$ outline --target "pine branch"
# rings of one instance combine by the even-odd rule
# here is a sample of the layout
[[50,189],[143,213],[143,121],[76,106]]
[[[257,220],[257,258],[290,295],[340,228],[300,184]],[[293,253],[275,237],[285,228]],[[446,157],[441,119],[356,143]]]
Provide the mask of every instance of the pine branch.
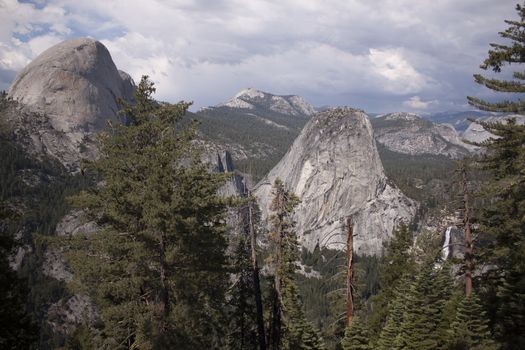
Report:
[[491,103],[474,97],[468,96],[467,99],[469,104],[481,110],[486,111],[494,112],[515,113],[521,113],[525,111],[525,102],[520,100],[517,102],[506,101],[495,103]]
[[525,93],[525,85],[518,82],[512,81],[508,81],[496,79],[489,79],[479,74],[475,74],[474,76],[476,83],[483,85],[492,90],[502,92]]

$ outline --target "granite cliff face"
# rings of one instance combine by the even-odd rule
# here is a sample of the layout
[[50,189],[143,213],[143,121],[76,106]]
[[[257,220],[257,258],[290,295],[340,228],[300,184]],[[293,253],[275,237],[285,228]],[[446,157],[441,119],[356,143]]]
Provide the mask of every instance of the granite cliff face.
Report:
[[372,255],[381,253],[382,243],[390,237],[394,226],[402,221],[409,222],[414,216],[418,205],[388,183],[376,148],[371,125],[365,113],[351,108],[337,108],[317,114],[305,127],[286,155],[256,187],[255,194],[259,201],[264,218],[269,215],[269,207],[272,197],[272,184],[277,177],[282,180],[288,188],[301,198],[301,204],[296,208],[295,217],[298,232],[302,245],[312,251],[317,245],[333,248],[342,248],[340,242],[345,242],[345,225],[347,217],[352,217],[354,229],[354,249],[361,254]]
[[127,101],[132,101],[134,84],[130,76],[123,72],[118,71],[106,47],[99,42],[88,38],[81,38],[63,42],[52,47],[45,51],[36,58],[17,75],[9,91],[9,97],[18,102],[21,110],[12,118],[18,133],[26,137],[26,143],[31,143],[34,153],[45,153],[57,159],[68,168],[73,171],[78,168],[78,162],[81,157],[93,158],[96,152],[93,140],[94,134],[104,128],[108,119],[115,119],[118,108],[117,99],[121,98]]
[[413,155],[431,154],[432,155],[443,155],[452,158],[460,158],[469,152],[468,147],[460,138],[457,132],[453,126],[449,124],[440,124],[432,122],[412,113],[392,113],[377,117],[371,120],[374,130],[376,141],[390,150],[395,152]]

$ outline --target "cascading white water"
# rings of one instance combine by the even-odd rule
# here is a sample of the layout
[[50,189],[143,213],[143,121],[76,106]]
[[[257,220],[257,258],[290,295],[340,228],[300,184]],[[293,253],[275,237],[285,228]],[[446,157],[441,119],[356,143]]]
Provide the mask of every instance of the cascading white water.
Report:
[[442,256],[443,260],[446,260],[448,258],[450,251],[450,241],[452,226],[448,226],[446,231],[445,234],[445,239],[443,245],[442,252]]

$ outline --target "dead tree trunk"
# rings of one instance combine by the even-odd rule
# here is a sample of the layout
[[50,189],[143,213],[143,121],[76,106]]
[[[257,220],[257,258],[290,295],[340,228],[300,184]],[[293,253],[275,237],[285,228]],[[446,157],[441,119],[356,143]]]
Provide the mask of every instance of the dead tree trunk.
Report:
[[[254,226],[253,217],[253,202],[250,198],[248,212],[249,230],[251,241],[252,274],[252,278],[256,308],[256,315],[258,334],[259,350],[266,350],[266,340],[264,324],[263,308],[260,282],[259,269],[257,259],[257,233]],[[251,192],[249,191],[247,196],[251,196]]]
[[464,253],[465,275],[465,296],[470,297],[472,293],[472,239],[470,222],[469,203],[469,197],[467,175],[466,165],[463,165],[461,169],[462,175],[463,195],[464,213],[463,217],[464,233]]
[[347,289],[346,293],[347,305],[347,327],[351,327],[353,319],[353,229],[352,222],[351,218],[348,218],[347,223],[348,234],[347,241]]

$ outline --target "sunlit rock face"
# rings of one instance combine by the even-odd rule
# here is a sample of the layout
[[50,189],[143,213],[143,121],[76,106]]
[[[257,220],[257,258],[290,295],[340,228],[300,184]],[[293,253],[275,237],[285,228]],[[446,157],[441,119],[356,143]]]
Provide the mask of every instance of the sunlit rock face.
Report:
[[384,240],[389,240],[393,228],[402,221],[409,222],[415,214],[418,205],[388,183],[375,144],[372,127],[365,113],[351,108],[336,108],[315,115],[305,127],[288,152],[283,158],[256,187],[255,193],[259,201],[264,217],[268,217],[272,194],[272,185],[276,178],[283,180],[287,188],[295,193],[302,200],[294,213],[301,244],[312,251],[316,245],[339,249],[343,247],[342,242],[346,242],[346,222],[348,217],[352,217],[354,234],[354,248],[359,254],[374,255],[380,254]]
[[108,119],[116,119],[119,107],[116,99],[121,98],[126,101],[132,101],[133,97],[134,84],[129,75],[117,69],[106,47],[98,41],[86,37],[63,42],[52,47],[45,51],[19,72],[9,91],[9,97],[17,101],[23,110],[34,114],[33,119],[18,120],[18,128],[24,128],[37,151],[49,154],[71,169],[77,168],[80,155],[91,159],[95,153],[93,135],[105,127]]
[[231,99],[224,103],[217,106],[218,107],[226,107],[244,109],[264,109],[283,114],[293,116],[307,117],[313,115],[315,112],[315,108],[301,97],[294,95],[275,95],[252,88],[248,88],[243,90],[242,90]]
[[422,155],[426,154],[446,156],[452,158],[460,158],[469,153],[469,145],[463,142],[455,129],[452,125],[435,123],[429,120],[424,119],[417,114],[409,113],[399,112],[379,116],[371,120],[374,130],[376,141],[390,150],[395,152],[413,155]]

